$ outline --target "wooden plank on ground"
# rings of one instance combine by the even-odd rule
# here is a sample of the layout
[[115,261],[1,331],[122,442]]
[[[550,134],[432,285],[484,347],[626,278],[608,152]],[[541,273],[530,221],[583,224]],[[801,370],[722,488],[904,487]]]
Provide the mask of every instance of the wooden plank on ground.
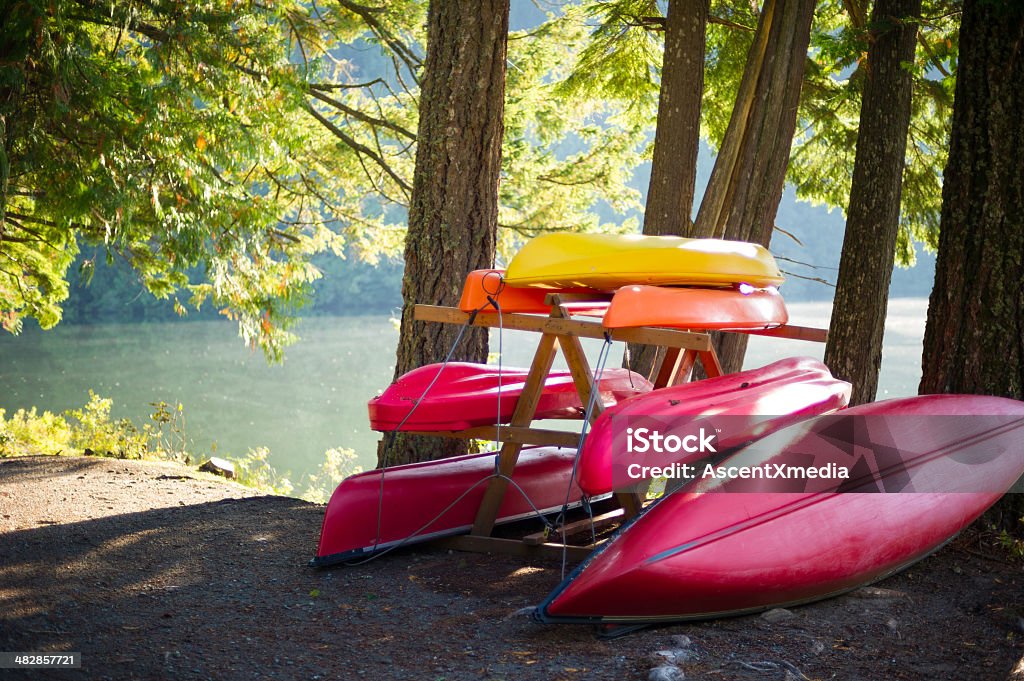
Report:
[[580,562],[587,558],[593,551],[593,546],[582,547],[578,546],[566,546],[556,543],[544,543],[537,545],[526,544],[522,540],[497,538],[488,536],[462,535],[433,541],[432,545],[448,549],[481,553],[494,553],[530,557],[543,557],[560,560],[564,553],[569,561]]
[[574,448],[578,445],[579,437],[578,433],[537,428],[519,427],[509,425],[498,428],[494,426],[480,426],[458,431],[416,431],[412,434],[459,439],[473,439],[543,446],[550,446]]
[[623,519],[624,511],[620,508],[590,518],[586,518],[566,524],[550,533],[546,532],[540,532],[528,535],[521,540],[527,544],[536,545],[544,543],[551,537],[561,538],[574,536],[592,530],[599,530]]

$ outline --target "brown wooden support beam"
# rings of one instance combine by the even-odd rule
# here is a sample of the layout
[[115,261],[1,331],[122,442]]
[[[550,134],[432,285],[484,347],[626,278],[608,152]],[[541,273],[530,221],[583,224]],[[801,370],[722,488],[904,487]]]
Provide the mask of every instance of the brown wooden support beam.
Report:
[[[560,336],[575,336],[583,338],[605,339],[605,332],[610,331],[612,340],[651,345],[658,345],[705,351],[711,348],[709,334],[649,327],[605,329],[599,322],[557,318],[519,313],[502,314],[502,325],[505,329],[548,333]],[[455,308],[420,304],[415,306],[415,319],[422,321],[461,324],[467,324],[470,315]],[[495,328],[499,325],[497,315],[476,315],[473,326]]]
[[[533,420],[543,389],[544,382],[550,371],[558,346],[558,340],[553,334],[543,334],[541,339],[513,414],[510,425],[514,427],[528,427]],[[508,483],[507,477],[511,477],[522,447],[521,443],[507,442],[502,445],[498,458],[498,473],[505,477],[496,477],[489,482],[473,525],[472,534],[482,536],[488,536],[493,529]]]
[[580,562],[587,558],[593,551],[594,546],[566,546],[556,543],[544,543],[536,545],[527,544],[521,540],[472,535],[463,535],[436,540],[431,545],[449,549],[481,553],[496,553],[529,557],[541,557],[556,560],[560,560],[564,553],[569,561]]

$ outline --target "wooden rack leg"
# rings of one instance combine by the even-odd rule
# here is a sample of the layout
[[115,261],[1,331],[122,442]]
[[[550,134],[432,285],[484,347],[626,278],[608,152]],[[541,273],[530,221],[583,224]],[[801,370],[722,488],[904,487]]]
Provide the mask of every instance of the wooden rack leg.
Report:
[[[560,343],[579,395],[584,405],[590,404],[591,385],[596,388],[593,375],[581,343],[577,337],[573,336],[560,337]],[[643,498],[638,494],[629,492],[620,492],[615,495],[616,499],[623,510],[626,518],[635,517],[642,509]],[[604,405],[599,394],[593,403],[594,407],[589,417],[591,423],[604,411]],[[568,316],[562,308],[555,307],[551,316]]]
[[680,355],[680,350],[677,348],[665,348],[665,353],[658,368],[653,381],[653,385],[655,389],[663,388],[670,385],[670,381],[676,370]]
[[[527,378],[510,422],[510,426],[528,426],[532,421],[542,393],[544,382],[550,371],[559,342],[556,336],[549,334],[543,334],[529,371]],[[472,535],[489,536],[493,528],[509,482],[503,477],[491,479],[486,489],[473,526]],[[511,477],[523,445],[507,442],[502,447],[498,456],[498,471],[502,476]]]
[[697,353],[704,368],[705,373],[708,378],[714,378],[723,375],[723,371],[716,352],[713,347],[709,350],[705,351],[701,351]]

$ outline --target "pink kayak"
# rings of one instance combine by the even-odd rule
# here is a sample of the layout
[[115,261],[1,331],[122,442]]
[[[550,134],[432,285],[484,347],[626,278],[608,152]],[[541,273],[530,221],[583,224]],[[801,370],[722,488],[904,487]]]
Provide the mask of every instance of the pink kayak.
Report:
[[[851,384],[833,378],[825,364],[810,358],[787,358],[760,368],[658,390],[621,402],[605,411],[594,424],[581,452],[577,475],[578,484],[590,496],[623,489],[653,477],[651,469],[665,469],[674,464],[688,463],[733,449],[812,416],[833,412],[847,406],[850,394]],[[656,431],[666,438],[681,438],[700,433],[703,427],[705,434],[715,433],[714,452],[688,451],[684,449],[655,451],[649,438],[640,439]]]
[[[401,376],[379,396],[369,401],[368,405],[371,428],[380,431],[396,430],[400,423],[402,431],[452,431],[493,424],[499,417],[499,383],[500,387],[500,421],[505,424],[510,420],[526,380],[528,369],[503,366],[500,375],[496,366],[452,361],[442,369],[439,363],[418,368]],[[552,371],[546,380],[535,419],[576,417],[581,414],[583,407],[569,371]],[[639,374],[618,368],[604,370],[600,383],[600,393],[606,405],[650,391],[653,385]],[[436,377],[436,381],[424,397],[424,392]]]
[[[323,567],[366,556],[399,544],[413,544],[444,536],[467,532],[471,527],[495,465],[495,452],[490,452],[373,470],[349,477],[336,488],[326,508],[317,554],[310,564],[315,567]],[[525,518],[536,514],[524,494],[545,514],[560,509],[567,497],[572,505],[579,502],[582,494],[576,485],[570,486],[575,449],[544,448],[524,448],[512,477],[516,484],[509,486],[498,515],[498,523]]]
[[537,616],[544,621],[643,623],[716,617],[789,606],[829,597],[880,579],[928,555],[984,512],[1024,473],[1024,403],[996,397],[935,395],[864,404],[834,415],[817,417],[778,432],[713,465],[710,473],[653,504],[588,559],[539,606]]

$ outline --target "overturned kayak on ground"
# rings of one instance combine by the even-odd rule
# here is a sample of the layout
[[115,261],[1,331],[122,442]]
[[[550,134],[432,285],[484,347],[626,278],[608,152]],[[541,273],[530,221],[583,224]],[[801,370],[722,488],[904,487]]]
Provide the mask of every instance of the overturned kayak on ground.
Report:
[[878,580],[930,554],[984,512],[1024,473],[1024,402],[985,396],[931,395],[868,404],[802,422],[760,440],[698,474],[697,480],[652,504],[579,567],[536,609],[541,621],[637,624],[718,617],[789,606],[829,597]]
[[[399,544],[406,545],[466,532],[471,528],[487,486],[495,471],[495,451],[367,471],[347,478],[335,490],[326,509],[316,556],[310,564],[315,567],[324,567],[368,556]],[[559,510],[567,499],[571,505],[579,502],[582,493],[574,483],[570,487],[575,449],[538,447],[524,449],[520,454],[509,488],[498,513],[498,522],[502,523]]]

